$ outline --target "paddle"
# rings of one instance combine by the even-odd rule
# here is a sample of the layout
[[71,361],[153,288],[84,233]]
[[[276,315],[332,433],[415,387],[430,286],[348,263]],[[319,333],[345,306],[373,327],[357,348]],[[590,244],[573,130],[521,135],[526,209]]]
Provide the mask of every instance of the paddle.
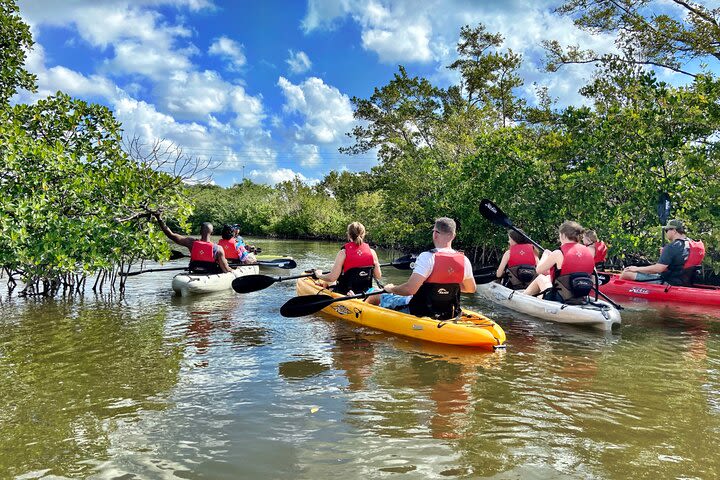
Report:
[[293,269],[297,267],[296,263],[293,259],[289,259],[277,258],[279,259],[267,260],[260,260],[253,264],[246,264],[238,263],[240,264],[230,263],[231,266],[256,265],[270,267],[274,267],[284,269]]
[[[479,209],[481,214],[487,219],[494,224],[508,228],[515,231],[540,250],[545,251],[544,247],[529,237],[522,231],[513,225],[513,223],[505,213],[496,205],[488,199],[483,199],[480,203]],[[619,310],[623,310],[623,307],[612,300],[596,288],[596,292],[615,308]]]
[[[284,277],[275,277],[264,275],[249,275],[236,278],[232,283],[232,288],[238,293],[243,294],[261,290],[266,288],[277,282],[302,278],[312,277],[314,273],[306,273],[306,274]],[[401,270],[410,270],[416,258],[412,253],[399,258],[390,263],[380,264],[381,267],[392,266]],[[330,272],[322,272],[325,274]]]
[[171,267],[169,268],[162,268],[142,270],[133,272],[121,272],[119,276],[127,276],[125,277],[135,276],[140,274],[152,272],[169,271],[176,271],[187,270],[187,267]]
[[383,290],[373,292],[335,298],[331,296],[322,294],[300,296],[289,299],[285,304],[283,304],[280,310],[281,315],[285,317],[298,317],[308,315],[319,311],[335,302],[362,298],[364,299],[372,295],[387,293]]

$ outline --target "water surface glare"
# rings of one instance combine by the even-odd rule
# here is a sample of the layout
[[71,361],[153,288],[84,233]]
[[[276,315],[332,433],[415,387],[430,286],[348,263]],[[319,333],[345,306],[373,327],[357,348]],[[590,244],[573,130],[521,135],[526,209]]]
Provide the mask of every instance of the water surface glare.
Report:
[[[505,353],[488,353],[409,340],[318,315],[287,320],[279,315],[279,307],[294,294],[294,282],[282,282],[262,291],[240,296],[231,291],[188,298],[175,297],[169,287],[173,272],[156,272],[130,278],[125,297],[87,294],[82,298],[43,300],[6,299],[3,287],[0,324],[0,478],[96,478],[100,479],[191,478],[265,479],[386,478],[720,478],[720,319],[715,311],[629,303],[619,332],[607,333],[553,324],[496,308],[471,295],[463,303],[494,318],[506,330],[508,347]],[[301,267],[293,271],[265,270],[266,275],[300,274],[302,268],[329,267],[339,246],[321,242],[257,240],[266,253],[291,254]],[[385,267],[386,281],[403,282],[408,273]],[[390,261],[390,254],[383,251],[381,261]]]

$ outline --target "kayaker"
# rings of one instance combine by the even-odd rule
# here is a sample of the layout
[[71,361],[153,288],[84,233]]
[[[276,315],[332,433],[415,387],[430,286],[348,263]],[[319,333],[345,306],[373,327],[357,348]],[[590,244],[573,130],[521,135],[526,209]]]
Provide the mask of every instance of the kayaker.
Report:
[[537,275],[535,268],[539,260],[531,243],[528,243],[526,238],[520,233],[513,230],[508,230],[508,237],[509,248],[504,252],[495,275],[499,279],[503,279],[503,284],[513,289],[523,289],[527,287]]
[[662,248],[661,254],[657,263],[646,266],[630,266],[625,268],[619,278],[628,280],[651,283],[667,283],[671,285],[691,286],[705,255],[705,248],[703,242],[691,240],[687,237],[684,222],[678,219],[672,219],[663,227],[670,242]]
[[594,269],[594,255],[589,248],[581,243],[584,230],[578,223],[571,221],[565,221],[559,228],[560,249],[552,251],[548,250],[544,251],[536,268],[539,274],[523,293],[533,296],[543,294],[543,299],[572,304],[584,302],[593,287],[592,276]]
[[237,244],[234,234],[233,227],[228,225],[224,225],[221,231],[221,240],[217,243],[223,250],[226,258],[229,263],[233,263],[252,264],[257,262],[255,255],[247,251],[244,245]]
[[348,242],[343,245],[336,256],[334,264],[330,272],[323,275],[321,270],[314,270],[314,278],[328,283],[337,282],[333,289],[336,292],[344,294],[349,292],[362,293],[372,288],[372,281],[373,277],[379,280],[382,276],[381,270],[376,252],[365,243],[366,229],[360,222],[352,222],[347,227],[347,234]]
[[596,231],[589,229],[584,231],[583,240],[583,244],[587,246],[592,251],[594,255],[595,268],[599,271],[605,271],[605,261],[607,257],[607,247],[605,243],[599,240]]
[[197,239],[180,235],[172,232],[162,219],[159,214],[154,214],[161,229],[168,238],[179,245],[184,246],[190,250],[191,254],[189,268],[190,272],[211,273],[229,272],[232,270],[225,257],[224,250],[217,245],[211,242],[210,237],[213,231],[213,225],[209,222],[205,222],[201,224],[201,239]]
[[243,238],[240,234],[240,228],[239,224],[235,224],[233,225],[232,226],[232,232],[235,240],[237,244],[244,247],[245,243]]
[[475,293],[476,286],[470,261],[464,254],[453,249],[452,242],[456,234],[456,222],[450,218],[442,217],[436,220],[432,232],[434,249],[421,253],[416,260],[414,269],[408,281],[399,285],[388,284],[384,287],[387,293],[377,296],[368,297],[369,303],[419,316],[427,316],[438,319],[450,319],[460,315],[460,293]]

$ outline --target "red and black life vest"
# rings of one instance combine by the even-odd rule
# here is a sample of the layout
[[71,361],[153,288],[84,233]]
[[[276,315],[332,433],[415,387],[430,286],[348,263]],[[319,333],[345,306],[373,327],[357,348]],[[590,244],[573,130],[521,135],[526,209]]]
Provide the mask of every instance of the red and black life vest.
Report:
[[218,243],[219,246],[223,248],[225,256],[228,261],[234,260],[238,260],[239,258],[237,247],[237,244],[235,238],[232,238],[228,240],[222,238]]
[[436,248],[429,252],[433,254],[434,262],[433,268],[429,276],[412,297],[409,303],[410,313],[417,316],[426,316],[443,320],[454,318],[461,314],[460,299],[461,285],[464,279],[465,265],[465,255],[461,252],[438,252]]
[[594,243],[595,250],[595,254],[594,261],[597,270],[605,270],[605,261],[607,257],[607,247],[605,243],[600,241]]
[[560,248],[563,254],[563,263],[561,269],[554,267],[550,268],[550,273],[554,292],[560,295],[563,302],[571,304],[583,303],[592,290],[593,286],[593,280],[592,275],[595,267],[593,254],[587,246],[577,243],[564,243]]
[[221,270],[219,266],[216,262],[213,250],[213,243],[199,240],[195,240],[192,245],[190,258],[189,269],[191,272],[202,273],[219,273]]
[[345,250],[345,259],[343,265],[343,270],[334,289],[335,292],[344,294],[351,290],[355,293],[363,293],[372,287],[373,270],[375,264],[371,249],[368,244],[364,243],[358,245],[353,242],[348,242],[341,248]]
[[700,268],[704,259],[706,253],[704,243],[701,241],[696,241],[688,238],[686,241],[686,245],[688,249],[688,256],[683,266],[682,284],[686,286],[692,285],[700,272]]
[[509,250],[510,254],[506,270],[506,281],[503,283],[510,288],[515,289],[523,289],[527,287],[537,275],[536,270],[536,260],[532,244],[527,243],[525,244],[516,244],[511,246]]

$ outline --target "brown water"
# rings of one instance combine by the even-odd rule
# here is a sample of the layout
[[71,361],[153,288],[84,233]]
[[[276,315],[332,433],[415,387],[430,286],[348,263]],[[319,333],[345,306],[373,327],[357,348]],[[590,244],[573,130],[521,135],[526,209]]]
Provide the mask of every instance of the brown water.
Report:
[[[241,296],[231,291],[186,299],[174,297],[169,287],[173,272],[157,272],[131,278],[125,298],[87,296],[78,300],[2,300],[0,327],[0,478],[19,477],[303,479],[346,478],[717,478],[720,474],[720,320],[713,311],[635,306],[623,313],[623,328],[611,334],[548,323],[494,308],[471,295],[464,303],[487,313],[502,325],[509,339],[506,353],[484,353],[417,342],[320,316],[286,319],[278,315],[279,306],[295,292],[293,282],[280,283],[265,291]],[[301,267],[325,267],[331,264],[338,247],[329,243],[257,240],[266,253],[292,254]],[[387,268],[383,273],[397,284],[407,273]]]

